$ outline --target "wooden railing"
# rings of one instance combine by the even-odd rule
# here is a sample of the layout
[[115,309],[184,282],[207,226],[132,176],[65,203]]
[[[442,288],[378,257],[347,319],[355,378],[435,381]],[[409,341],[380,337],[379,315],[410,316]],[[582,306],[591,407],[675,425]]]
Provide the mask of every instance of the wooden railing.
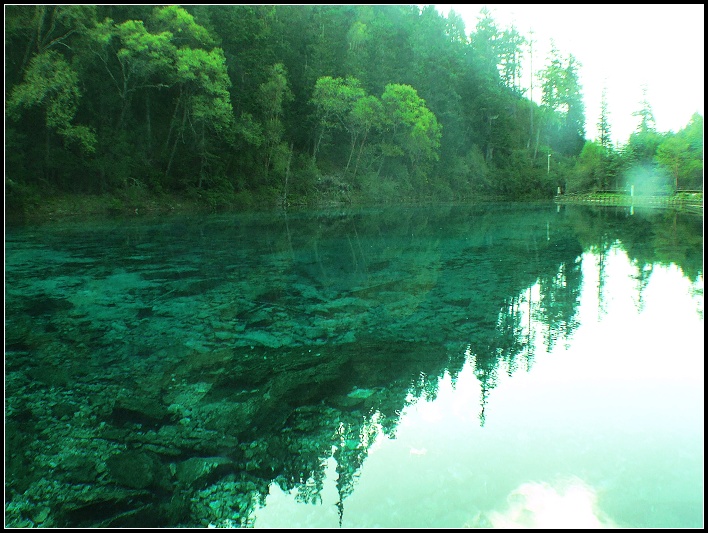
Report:
[[624,191],[605,191],[588,194],[562,194],[555,197],[556,203],[577,203],[612,206],[635,206],[665,208],[675,208],[703,214],[703,191],[680,191],[676,194],[670,195],[631,195]]

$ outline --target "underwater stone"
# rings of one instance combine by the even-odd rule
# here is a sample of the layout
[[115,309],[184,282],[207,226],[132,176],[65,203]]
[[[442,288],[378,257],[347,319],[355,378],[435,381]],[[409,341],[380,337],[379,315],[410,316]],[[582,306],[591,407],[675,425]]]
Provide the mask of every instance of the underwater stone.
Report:
[[242,403],[226,401],[207,404],[195,410],[196,412],[194,416],[199,418],[206,429],[216,431],[222,434],[232,436],[237,435],[251,426],[259,403],[256,399],[250,399],[248,402]]
[[350,397],[348,398],[366,399],[373,395],[375,391],[371,389],[362,389],[356,388],[346,396]]
[[144,505],[153,498],[151,492],[99,485],[85,486],[84,490],[72,491],[72,487],[65,484],[66,491],[62,497],[63,502],[59,507],[54,509],[56,516],[54,523],[63,524],[69,527],[81,527],[89,525],[93,527],[103,527],[112,519],[109,518],[97,525],[96,517],[114,517],[124,512]]
[[208,347],[198,340],[191,339],[183,343],[186,347],[198,352],[202,353],[206,353],[210,351]]
[[60,419],[60,420],[67,416],[72,417],[79,410],[79,406],[69,401],[63,401],[51,406],[51,412],[54,417]]
[[340,340],[340,343],[351,343],[355,341],[356,340],[356,336],[354,332],[350,330],[344,334]]
[[90,483],[95,481],[98,471],[92,460],[82,455],[72,454],[64,459],[59,466],[66,472],[67,479],[74,483]]
[[33,513],[32,518],[33,521],[38,524],[44,523],[49,516],[50,510],[48,507],[42,507],[38,509]]
[[143,449],[151,451],[161,456],[174,457],[181,455],[182,449],[175,446],[170,446],[158,444],[153,444],[147,443],[142,445]]
[[153,484],[156,472],[158,471],[159,463],[153,455],[142,451],[127,451],[111,457],[106,462],[110,476],[117,483],[124,486],[137,489],[141,489],[146,488]]
[[135,394],[128,396],[122,396],[117,399],[113,408],[112,417],[116,422],[121,423],[131,422],[153,427],[157,427],[170,420],[172,416],[167,407],[163,404],[158,399]]
[[235,338],[235,336],[233,333],[225,331],[216,331],[215,333],[215,337],[219,340],[226,341]]
[[330,398],[331,404],[339,408],[348,409],[360,405],[365,401],[361,398],[352,397],[346,396],[335,396]]
[[162,526],[165,520],[164,513],[164,509],[157,505],[150,503],[145,505],[119,513],[96,525],[96,527],[105,528],[154,528]]
[[241,337],[242,340],[248,341],[271,348],[279,348],[292,340],[288,338],[282,340],[274,335],[264,331],[251,331],[244,333]]
[[194,457],[181,462],[176,467],[176,476],[179,481],[190,487],[196,487],[200,488],[232,471],[234,467],[234,463],[226,457],[209,457],[205,458],[199,457]]

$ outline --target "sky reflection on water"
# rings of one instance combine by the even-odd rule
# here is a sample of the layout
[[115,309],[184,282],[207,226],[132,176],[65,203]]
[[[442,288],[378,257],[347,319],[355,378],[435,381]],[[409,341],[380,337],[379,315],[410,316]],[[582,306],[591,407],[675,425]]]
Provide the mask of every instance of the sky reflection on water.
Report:
[[[547,351],[542,334],[546,326],[536,321],[531,310],[530,326],[535,345],[532,367],[512,374],[499,372],[485,408],[484,427],[480,423],[481,384],[474,375],[474,356],[468,353],[468,362],[453,384],[449,374],[441,380],[436,400],[415,402],[404,410],[394,439],[381,434],[369,451],[353,493],[345,500],[341,526],[354,528],[375,527],[698,527],[702,526],[703,458],[703,342],[702,277],[692,284],[675,265],[653,265],[649,281],[639,290],[636,271],[619,242],[613,245],[604,259],[604,281],[599,283],[599,255],[587,250],[582,257],[583,285],[577,313],[579,325],[570,338]],[[255,513],[255,527],[338,527],[335,463],[330,457],[321,505],[303,505],[273,484],[265,506]],[[538,291],[532,286],[525,297],[527,308],[537,306]]]

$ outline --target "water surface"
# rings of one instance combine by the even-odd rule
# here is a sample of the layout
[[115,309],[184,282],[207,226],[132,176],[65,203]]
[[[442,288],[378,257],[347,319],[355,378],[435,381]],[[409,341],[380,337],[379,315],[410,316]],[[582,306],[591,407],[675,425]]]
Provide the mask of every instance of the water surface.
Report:
[[668,212],[544,205],[507,204],[259,213],[82,222],[6,230],[6,524],[15,527],[239,527],[596,527],[703,527],[703,279],[702,219]]

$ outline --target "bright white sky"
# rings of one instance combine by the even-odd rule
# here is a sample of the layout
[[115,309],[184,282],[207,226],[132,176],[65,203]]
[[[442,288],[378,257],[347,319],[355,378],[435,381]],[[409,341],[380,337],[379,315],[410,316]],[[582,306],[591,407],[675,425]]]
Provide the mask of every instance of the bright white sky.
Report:
[[[581,63],[580,80],[585,101],[586,135],[588,139],[596,139],[603,86],[606,88],[612,142],[624,144],[638,125],[638,118],[631,115],[640,108],[643,98],[642,87],[646,86],[648,100],[654,113],[657,131],[677,131],[685,127],[695,111],[704,116],[704,4],[620,4],[616,5],[606,4],[486,4],[501,31],[513,26],[527,38],[531,29],[534,33],[533,71],[537,72],[545,66],[551,38],[564,58],[571,53]],[[463,18],[468,36],[476,26],[483,4],[435,5],[444,16],[451,8]],[[527,54],[522,64],[523,76],[529,76],[529,62]],[[539,101],[541,93],[534,82],[534,101]]]

